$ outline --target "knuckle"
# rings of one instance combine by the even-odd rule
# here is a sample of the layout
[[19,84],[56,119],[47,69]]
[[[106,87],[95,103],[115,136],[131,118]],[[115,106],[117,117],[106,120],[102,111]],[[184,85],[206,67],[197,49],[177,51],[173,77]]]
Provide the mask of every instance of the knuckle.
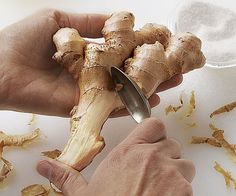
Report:
[[161,121],[155,118],[151,118],[145,121],[148,122],[150,125],[151,126],[155,129],[156,129],[161,132],[164,136],[166,135],[165,126]]
[[165,127],[163,123],[161,122],[163,121],[161,121],[156,118],[152,118],[154,117],[148,119],[146,120],[149,124],[153,124],[151,125],[153,126],[160,129],[165,129]]
[[186,181],[183,181],[179,187],[179,189],[184,191],[183,196],[192,196],[193,193],[191,184]]
[[189,170],[195,170],[195,168],[194,164],[191,160],[187,160],[183,159],[182,161],[181,159],[181,163],[183,167]]
[[61,190],[62,190],[65,184],[69,181],[70,181],[71,175],[69,171],[65,170],[61,170],[55,171],[57,170],[53,169],[50,176],[50,180],[54,185]]
[[150,150],[148,151],[144,153],[143,154],[144,161],[145,159],[147,162],[151,162],[155,160],[157,157],[158,156],[154,150]]
[[142,152],[143,159],[144,161],[149,163],[153,162],[157,163],[155,162],[159,162],[163,159],[163,155],[162,154],[157,151],[159,150],[153,149],[146,151],[143,153]]
[[188,160],[186,160],[186,164],[188,165],[190,169],[195,171],[195,166],[193,162],[194,161]]
[[125,156],[126,158],[128,153],[129,153],[131,146],[129,145],[120,145],[112,151],[111,152],[108,156],[107,158],[107,162],[109,165],[110,166],[114,166],[120,163],[124,158]]
[[184,163],[184,168],[186,168],[186,171],[187,169],[190,174],[191,176],[191,180],[195,175],[196,171],[195,166],[193,162],[189,160],[184,160],[183,165]]
[[177,140],[173,139],[168,139],[167,141],[170,147],[171,146],[175,148],[180,149],[181,149],[181,145]]

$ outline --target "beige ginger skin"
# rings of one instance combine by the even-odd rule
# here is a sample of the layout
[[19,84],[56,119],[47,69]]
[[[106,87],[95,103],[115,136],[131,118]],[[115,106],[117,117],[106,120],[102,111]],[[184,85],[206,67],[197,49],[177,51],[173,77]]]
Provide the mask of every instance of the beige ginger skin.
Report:
[[71,133],[70,138],[58,160],[71,166],[79,171],[86,167],[103,148],[105,144],[103,139],[100,135],[101,129],[107,119],[112,111],[120,109],[123,105],[118,97],[110,75],[110,66],[116,66],[125,71],[139,86],[148,99],[154,93],[156,88],[163,82],[180,73],[186,73],[194,69],[202,67],[205,63],[205,58],[201,51],[201,42],[197,37],[190,33],[178,35],[171,35],[171,33],[165,26],[154,24],[147,24],[138,31],[133,31],[134,23],[134,15],[128,12],[120,12],[111,15],[105,23],[102,33],[105,40],[104,44],[90,43],[86,42],[78,33],[76,29],[64,28],[60,29],[53,37],[57,50],[53,58],[58,62],[67,68],[77,82],[80,88],[80,97],[78,107],[72,112],[71,125]]
[[9,135],[1,131],[0,132],[0,183],[4,180],[13,169],[13,167],[11,163],[7,160],[3,158],[3,151],[5,147],[22,146],[28,142],[30,142],[39,137],[39,129],[35,129],[35,130],[25,134],[21,135]]

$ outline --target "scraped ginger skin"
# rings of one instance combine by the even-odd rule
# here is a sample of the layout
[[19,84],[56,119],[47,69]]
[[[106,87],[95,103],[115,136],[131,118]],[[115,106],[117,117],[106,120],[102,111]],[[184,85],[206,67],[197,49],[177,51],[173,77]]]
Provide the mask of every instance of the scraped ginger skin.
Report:
[[5,159],[1,157],[0,160],[0,182],[2,182],[6,177],[7,179],[7,176],[9,173],[10,172],[13,170],[13,167],[11,163]]
[[4,180],[7,176],[13,169],[13,167],[11,163],[2,157],[3,155],[3,148],[5,147],[18,146],[22,146],[26,143],[32,141],[37,138],[38,138],[39,134],[39,129],[35,129],[35,130],[25,134],[21,135],[10,135],[3,133],[5,132],[0,131],[0,182]]
[[205,58],[201,51],[201,41],[193,35],[188,33],[182,35],[172,36],[169,30],[164,26],[153,24],[147,24],[138,31],[133,31],[134,21],[134,16],[128,12],[121,12],[113,14],[106,22],[102,31],[106,43],[101,44],[91,43],[87,43],[83,40],[75,29],[65,28],[61,29],[55,34],[53,39],[58,52],[53,56],[57,61],[66,67],[78,83],[80,90],[80,99],[79,104],[73,114],[71,122],[71,136],[66,146],[58,160],[62,161],[80,171],[91,162],[95,155],[99,153],[104,146],[104,141],[100,134],[101,129],[111,112],[124,106],[123,105],[117,95],[110,74],[110,66],[116,66],[123,69],[139,86],[147,97],[153,94],[158,85],[177,74],[184,73],[203,66],[205,62]]
[[210,114],[210,118],[213,118],[213,116],[221,114],[227,112],[229,112],[235,108],[236,108],[236,101],[233,102],[228,104],[227,104],[217,109],[213,112]]
[[60,193],[56,192],[53,188],[45,185],[35,184],[28,186],[21,190],[21,196],[63,196],[62,193]]

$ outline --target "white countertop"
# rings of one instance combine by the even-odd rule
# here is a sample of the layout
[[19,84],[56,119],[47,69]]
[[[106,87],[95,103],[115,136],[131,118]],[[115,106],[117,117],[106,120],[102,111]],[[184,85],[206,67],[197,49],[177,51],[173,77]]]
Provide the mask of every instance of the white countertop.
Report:
[[[236,143],[236,125],[235,121],[236,117],[236,110],[228,114],[217,117],[211,120],[208,115],[217,107],[229,102],[236,100],[236,68],[218,69],[205,68],[194,71],[186,75],[182,84],[176,88],[160,94],[161,100],[161,104],[152,110],[152,115],[158,117],[164,121],[170,136],[181,142],[184,151],[183,156],[194,161],[197,172],[193,184],[194,195],[199,196],[232,196],[236,194],[236,190],[232,188],[227,191],[223,177],[213,169],[214,161],[218,162],[225,168],[231,171],[232,175],[236,177],[236,165],[230,161],[223,150],[206,145],[190,145],[189,141],[192,135],[210,136],[211,131],[207,128],[210,122],[214,123],[225,130],[225,135],[231,143]],[[46,7],[62,9],[67,11],[84,12],[110,13],[115,11],[126,10],[133,12],[136,17],[136,26],[140,27],[147,22],[154,22],[167,25],[172,12],[178,3],[174,0],[167,0],[163,1],[151,0],[128,1],[122,0],[101,0],[97,1],[87,0],[72,0],[68,1],[62,0],[23,0],[19,1],[15,0],[0,0],[0,28],[12,23],[37,10]],[[45,138],[38,142],[24,149],[16,148],[5,151],[4,157],[13,163],[15,170],[7,180],[7,187],[0,192],[0,195],[13,196],[20,195],[20,190],[25,186],[36,183],[48,183],[45,179],[38,175],[35,169],[36,162],[41,158],[40,152],[57,148],[62,149],[67,140],[69,133],[69,119],[44,116],[37,116],[37,124],[34,126],[38,127],[43,131]],[[90,166],[83,171],[84,175],[89,178],[97,166],[110,150],[122,140],[134,128],[135,124],[130,117],[126,117],[115,119],[109,119],[105,125],[102,132],[106,142],[106,146],[102,153],[98,155]],[[198,127],[191,129],[187,129],[179,114],[172,114],[167,117],[164,113],[164,109],[168,104],[177,103],[179,94],[183,91],[188,95],[194,89],[196,93],[197,108],[192,118],[189,122],[196,122]],[[31,129],[26,125],[32,115],[14,112],[0,111],[0,129],[12,134],[20,134],[28,131]]]

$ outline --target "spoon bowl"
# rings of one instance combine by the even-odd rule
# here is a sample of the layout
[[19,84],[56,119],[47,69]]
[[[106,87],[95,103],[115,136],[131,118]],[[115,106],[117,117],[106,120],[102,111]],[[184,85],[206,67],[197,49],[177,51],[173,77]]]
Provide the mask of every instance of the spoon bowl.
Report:
[[125,106],[129,113],[137,123],[141,122],[145,119],[150,117],[151,115],[151,109],[148,101],[142,91],[136,83],[126,74],[118,68],[116,67],[111,67],[111,74],[114,82],[117,87],[117,92],[121,99],[121,100]]

